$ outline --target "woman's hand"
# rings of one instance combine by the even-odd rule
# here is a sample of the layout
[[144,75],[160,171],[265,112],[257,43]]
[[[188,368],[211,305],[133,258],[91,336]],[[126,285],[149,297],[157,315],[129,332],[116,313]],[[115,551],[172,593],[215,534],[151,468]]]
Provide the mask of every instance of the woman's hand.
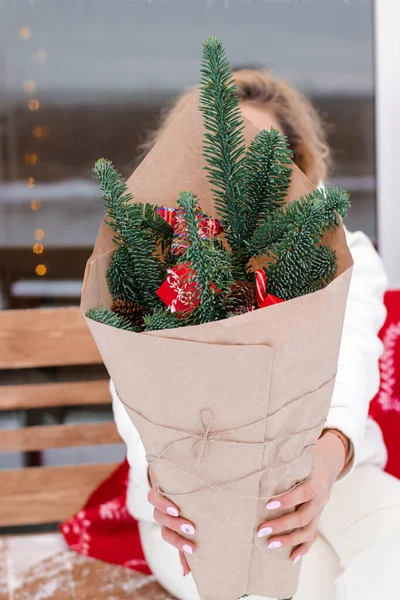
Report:
[[155,484],[154,476],[149,468],[149,478],[152,486],[148,495],[148,500],[154,507],[154,518],[162,527],[161,531],[163,539],[178,549],[182,566],[184,577],[190,572],[190,568],[186,559],[185,553],[194,553],[196,549],[196,544],[181,536],[182,533],[191,536],[195,534],[195,526],[188,520],[180,516],[179,508],[160,493],[158,488]]
[[286,509],[296,507],[295,512],[275,519],[272,518],[261,525],[258,531],[258,537],[268,537],[268,548],[293,547],[291,558],[294,563],[298,562],[311,548],[317,537],[319,519],[322,511],[329,498],[334,484],[344,465],[346,458],[345,447],[337,435],[327,430],[317,443],[314,449],[312,474],[309,480],[292,491],[268,503],[266,507],[271,512],[279,508]]

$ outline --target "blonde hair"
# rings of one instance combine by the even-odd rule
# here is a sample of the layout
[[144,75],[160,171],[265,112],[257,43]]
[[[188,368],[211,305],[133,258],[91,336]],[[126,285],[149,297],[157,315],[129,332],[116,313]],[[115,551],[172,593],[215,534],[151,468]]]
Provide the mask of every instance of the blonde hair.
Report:
[[[326,128],[320,116],[307,98],[284,81],[277,78],[269,70],[243,69],[232,72],[237,86],[237,93],[240,100],[260,104],[271,110],[279,122],[282,132],[287,136],[290,147],[293,153],[295,163],[316,186],[325,179],[331,164],[330,152],[326,139]],[[183,107],[192,88],[177,98],[172,106],[164,108],[161,114],[157,128],[148,135],[146,141],[139,146],[138,162],[142,159],[153,146],[168,127],[176,115]]]

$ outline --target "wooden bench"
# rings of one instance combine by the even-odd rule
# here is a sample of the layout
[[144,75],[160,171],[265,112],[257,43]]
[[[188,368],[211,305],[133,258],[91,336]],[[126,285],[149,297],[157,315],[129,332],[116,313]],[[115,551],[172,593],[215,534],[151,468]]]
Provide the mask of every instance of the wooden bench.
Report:
[[[35,598],[57,600],[101,600],[112,597],[119,600],[150,597],[156,592],[162,598],[167,597],[150,577],[74,554],[67,549],[58,533],[18,535],[0,537],[0,600],[35,600]],[[72,307],[66,308],[0,311],[0,370],[11,370],[12,375],[25,369],[102,364],[101,358],[79,309]],[[41,466],[0,471],[0,526],[40,525],[59,522],[69,517],[81,507],[94,488],[117,466],[113,463],[66,466]],[[7,384],[0,387],[0,411],[6,411],[110,404],[107,373],[102,380]],[[71,447],[121,443],[114,422],[98,423],[41,425],[17,429],[0,429],[0,452],[28,452]]]

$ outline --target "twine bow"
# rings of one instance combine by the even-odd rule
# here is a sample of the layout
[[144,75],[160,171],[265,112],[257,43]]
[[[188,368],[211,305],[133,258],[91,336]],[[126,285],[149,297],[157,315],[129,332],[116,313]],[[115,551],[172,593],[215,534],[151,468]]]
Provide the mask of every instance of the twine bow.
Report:
[[213,416],[211,412],[207,409],[203,409],[200,413],[200,421],[202,429],[202,435],[195,444],[193,448],[193,454],[196,459],[196,466],[203,464],[207,456],[208,452],[209,443],[213,436],[211,429],[213,421]]

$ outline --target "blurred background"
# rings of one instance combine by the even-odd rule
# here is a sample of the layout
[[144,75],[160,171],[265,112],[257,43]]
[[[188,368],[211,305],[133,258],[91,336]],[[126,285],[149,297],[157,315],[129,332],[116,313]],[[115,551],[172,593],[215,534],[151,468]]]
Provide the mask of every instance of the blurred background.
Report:
[[159,111],[186,87],[198,83],[201,42],[211,33],[221,37],[233,66],[269,67],[310,96],[330,127],[330,141],[336,162],[331,182],[349,189],[353,198],[347,226],[362,229],[376,241],[376,209],[374,117],[373,1],[244,1],[130,0],[20,0],[0,4],[0,301],[2,308],[20,308],[78,302],[83,270],[103,214],[97,186],[90,175],[93,162],[102,155],[112,160],[126,176],[131,172],[138,145],[155,124]]
[[[1,0],[0,5],[0,306],[1,310],[71,305],[79,303],[83,270],[94,243],[103,214],[102,202],[90,172],[97,157],[108,157],[126,177],[131,173],[138,147],[156,122],[160,111],[187,87],[198,83],[202,41],[210,34],[221,37],[233,67],[268,67],[309,95],[329,126],[329,139],[335,162],[330,182],[351,191],[352,205],[347,224],[350,229],[362,229],[377,243],[377,188],[375,162],[375,113],[376,79],[374,69],[375,6],[372,0],[96,0]],[[43,412],[2,413],[0,427],[52,422],[65,423],[111,419],[111,410],[105,406],[86,409],[56,409]],[[48,381],[104,377],[104,367],[25,369],[23,381]],[[48,450],[39,458],[45,464],[99,460],[99,449]],[[0,465],[8,467],[39,459],[21,455],[1,455]],[[123,447],[101,447],[113,461],[123,457]],[[1,383],[11,383],[16,378],[12,371],[2,371]]]

